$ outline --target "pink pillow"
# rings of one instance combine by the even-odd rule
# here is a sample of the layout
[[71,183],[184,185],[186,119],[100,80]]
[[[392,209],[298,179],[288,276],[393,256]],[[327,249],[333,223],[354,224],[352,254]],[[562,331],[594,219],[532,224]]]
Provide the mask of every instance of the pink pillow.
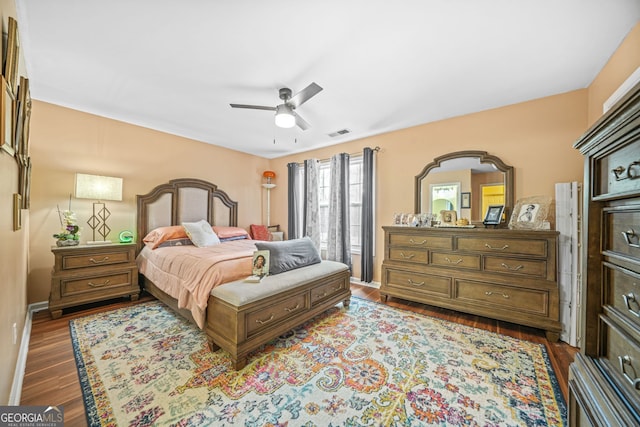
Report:
[[184,228],[182,225],[177,225],[175,226],[171,226],[159,227],[155,229],[150,232],[143,238],[143,242],[147,245],[151,247],[151,249],[155,249],[159,246],[164,242],[169,240],[180,239],[188,238],[188,237]]
[[236,237],[240,237],[245,236],[246,239],[251,239],[248,232],[244,229],[239,227],[223,226],[213,226],[213,230],[218,236],[221,240],[224,239]]
[[251,236],[252,236],[254,240],[269,241],[271,240],[271,236],[266,225],[261,225],[251,224],[250,226]]

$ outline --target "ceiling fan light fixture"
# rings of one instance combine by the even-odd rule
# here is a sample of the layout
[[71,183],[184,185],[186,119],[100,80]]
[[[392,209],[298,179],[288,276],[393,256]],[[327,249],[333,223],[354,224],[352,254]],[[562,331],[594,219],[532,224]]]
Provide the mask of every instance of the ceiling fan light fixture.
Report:
[[285,128],[290,128],[294,127],[296,123],[296,119],[291,108],[285,104],[281,104],[276,107],[275,123],[278,127]]

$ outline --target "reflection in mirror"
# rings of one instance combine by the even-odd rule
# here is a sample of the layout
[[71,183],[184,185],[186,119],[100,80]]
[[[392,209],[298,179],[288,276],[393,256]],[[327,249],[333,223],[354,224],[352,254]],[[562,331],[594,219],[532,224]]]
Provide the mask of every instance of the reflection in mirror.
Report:
[[[498,205],[505,205],[505,218],[513,205],[513,168],[503,163],[499,158],[489,155],[483,151],[461,151],[440,156],[426,166],[420,174],[416,176],[415,201],[415,213],[438,213],[442,210],[455,210],[460,218],[466,218],[473,222],[481,222],[489,206]],[[461,197],[464,192],[465,198],[464,204]]]

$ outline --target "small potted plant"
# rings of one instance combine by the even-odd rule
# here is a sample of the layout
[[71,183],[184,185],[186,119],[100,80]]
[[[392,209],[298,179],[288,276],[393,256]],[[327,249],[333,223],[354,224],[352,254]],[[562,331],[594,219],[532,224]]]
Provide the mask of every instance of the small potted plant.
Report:
[[79,238],[80,234],[76,216],[74,212],[70,210],[60,211],[58,206],[58,211],[61,227],[61,232],[52,235],[58,240],[56,242],[57,246],[74,246],[79,244]]

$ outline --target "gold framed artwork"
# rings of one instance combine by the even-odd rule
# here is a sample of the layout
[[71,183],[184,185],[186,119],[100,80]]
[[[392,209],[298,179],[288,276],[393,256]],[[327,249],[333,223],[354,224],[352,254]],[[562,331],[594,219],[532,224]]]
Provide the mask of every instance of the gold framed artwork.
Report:
[[547,196],[533,196],[517,200],[508,225],[510,229],[544,229],[545,225],[552,203],[552,199]]
[[14,98],[10,88],[6,83],[6,79],[2,77],[0,84],[0,147],[12,156],[15,156],[15,142],[13,133],[14,119]]
[[8,16],[8,32],[5,58],[3,74],[12,93],[15,97],[17,93],[17,86],[18,82],[17,78],[18,74],[19,48],[18,28],[16,19]]
[[22,202],[22,198],[20,194],[14,192],[13,197],[13,230],[16,231],[21,229],[22,221],[21,214]]
[[457,219],[457,211],[453,210],[442,210],[440,211],[441,221],[441,225],[456,225]]
[[20,117],[17,120],[18,125],[16,127],[16,150],[21,156],[21,161],[24,162],[29,155],[29,136],[30,120],[32,104],[30,93],[29,80],[21,75],[18,98],[18,109]]

